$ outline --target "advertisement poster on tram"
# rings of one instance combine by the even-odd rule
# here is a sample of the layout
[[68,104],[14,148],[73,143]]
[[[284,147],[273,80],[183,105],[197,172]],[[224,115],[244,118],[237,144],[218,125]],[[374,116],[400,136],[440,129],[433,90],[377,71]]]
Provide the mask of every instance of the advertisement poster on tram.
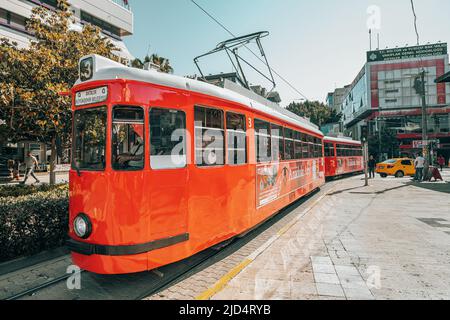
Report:
[[315,188],[309,185],[318,179],[320,179],[322,174],[319,167],[321,161],[317,160],[312,161],[295,161],[279,164],[280,163],[267,164],[258,166],[257,171],[256,195],[257,197],[257,208],[261,208],[301,188]]

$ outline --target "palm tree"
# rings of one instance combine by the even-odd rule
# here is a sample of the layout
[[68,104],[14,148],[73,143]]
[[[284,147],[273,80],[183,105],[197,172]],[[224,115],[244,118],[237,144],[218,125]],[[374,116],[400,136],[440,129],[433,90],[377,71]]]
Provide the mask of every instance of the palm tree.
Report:
[[149,63],[149,62],[157,66],[158,66],[160,71],[166,73],[173,73],[174,70],[170,63],[169,59],[160,56],[156,54],[152,54],[151,56],[146,56],[143,61],[138,58],[137,58],[131,62],[132,67],[143,69],[142,68],[144,67],[145,63]]

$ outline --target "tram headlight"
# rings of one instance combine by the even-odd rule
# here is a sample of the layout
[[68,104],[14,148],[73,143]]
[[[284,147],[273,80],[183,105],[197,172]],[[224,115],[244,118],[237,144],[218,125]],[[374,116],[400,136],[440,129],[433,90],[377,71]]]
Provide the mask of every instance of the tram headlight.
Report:
[[73,225],[75,234],[79,237],[83,239],[86,239],[91,235],[92,231],[92,226],[90,220],[88,216],[84,214],[79,214],[74,220]]

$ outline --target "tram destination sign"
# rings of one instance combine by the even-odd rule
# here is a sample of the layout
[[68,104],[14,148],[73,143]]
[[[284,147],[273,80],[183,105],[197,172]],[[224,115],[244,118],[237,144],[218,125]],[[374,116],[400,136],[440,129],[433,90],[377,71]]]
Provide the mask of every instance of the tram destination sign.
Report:
[[395,60],[409,59],[416,58],[432,56],[437,56],[444,55],[448,54],[447,43],[440,43],[436,44],[410,47],[398,48],[383,50],[371,51],[367,52],[367,62],[377,62]]
[[105,87],[101,87],[93,89],[82,91],[77,92],[75,96],[75,106],[81,106],[102,102],[106,100],[108,96],[108,86],[103,86]]

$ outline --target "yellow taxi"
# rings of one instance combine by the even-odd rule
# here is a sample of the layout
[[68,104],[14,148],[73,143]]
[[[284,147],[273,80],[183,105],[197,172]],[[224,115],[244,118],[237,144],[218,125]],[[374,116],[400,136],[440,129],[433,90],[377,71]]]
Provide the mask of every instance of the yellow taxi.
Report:
[[401,178],[405,176],[414,176],[416,172],[414,164],[414,160],[407,158],[401,158],[397,159],[391,159],[386,161],[382,163],[377,164],[376,171],[382,178],[386,178],[388,176],[394,176],[398,178]]

